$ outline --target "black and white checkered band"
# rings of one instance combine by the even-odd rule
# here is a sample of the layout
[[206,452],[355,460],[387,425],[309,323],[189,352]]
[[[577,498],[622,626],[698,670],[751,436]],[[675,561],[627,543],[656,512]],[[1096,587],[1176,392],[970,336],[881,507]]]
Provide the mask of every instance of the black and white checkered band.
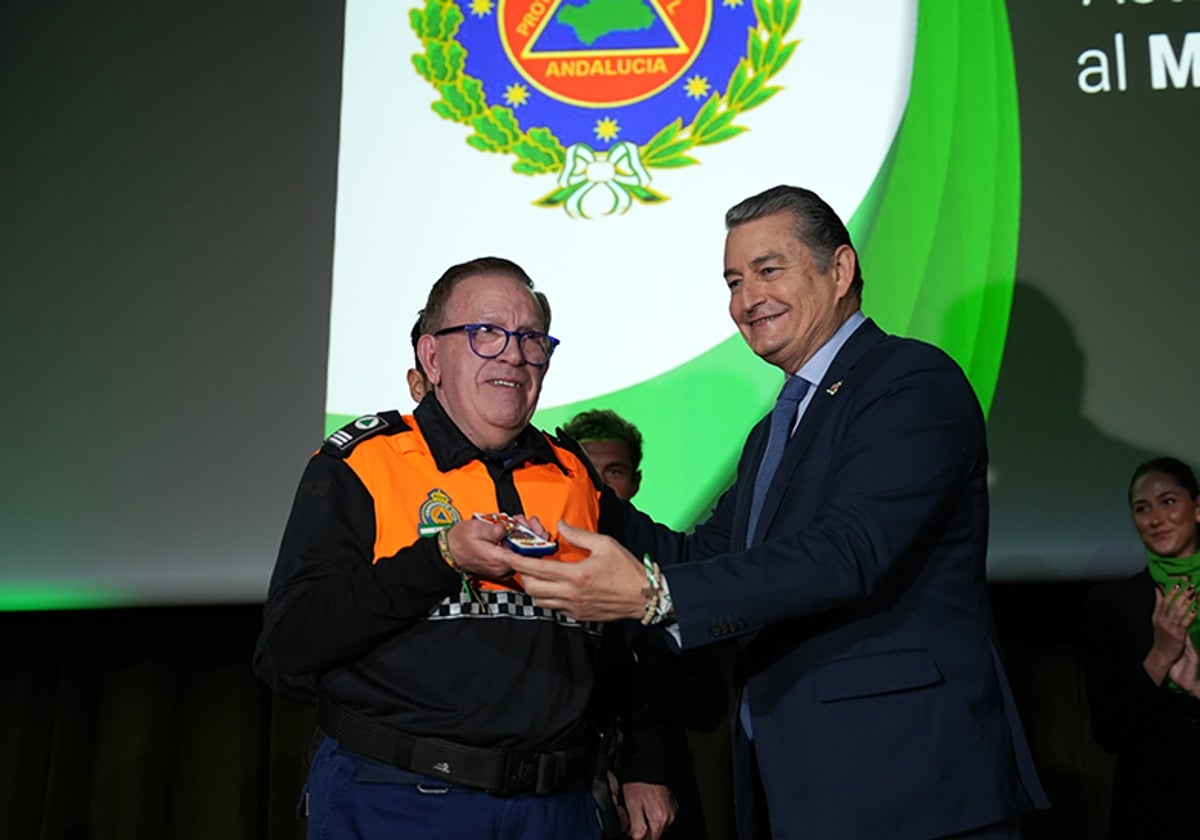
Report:
[[[520,620],[533,620],[550,621],[571,627],[578,627],[588,634],[601,635],[603,624],[596,622],[579,622],[557,611],[537,606],[531,596],[523,592],[504,590],[476,590],[475,597],[461,590],[456,596],[446,598],[432,610],[425,620],[432,621],[479,618],[508,618]],[[482,605],[477,601],[476,596],[482,600]]]

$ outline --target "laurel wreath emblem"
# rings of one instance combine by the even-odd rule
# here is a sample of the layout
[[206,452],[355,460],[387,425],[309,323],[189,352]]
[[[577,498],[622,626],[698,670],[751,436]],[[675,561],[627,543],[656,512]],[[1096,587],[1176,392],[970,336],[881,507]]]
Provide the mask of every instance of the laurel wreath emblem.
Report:
[[464,16],[454,0],[427,0],[423,9],[410,10],[410,25],[425,49],[411,58],[418,73],[434,86],[441,97],[430,106],[440,117],[472,128],[466,142],[480,151],[514,155],[513,172],[526,175],[557,174],[558,187],[532,202],[540,207],[563,207],[571,216],[584,217],[582,198],[595,189],[607,190],[612,200],[605,214],[626,212],[634,201],[645,204],[663,203],[669,197],[650,187],[650,169],[675,169],[700,163],[689,151],[728,140],[747,130],[734,119],[771,99],[782,88],[767,84],[789,61],[799,41],[784,41],[800,12],[801,0],[753,0],[758,26],[749,30],[747,49],[721,92],[717,88],[686,127],[678,117],[641,146],[628,142],[617,143],[607,152],[596,151],[581,143],[565,148],[548,127],[521,128],[511,108],[486,103],[482,82],[464,72],[467,50],[455,39]]

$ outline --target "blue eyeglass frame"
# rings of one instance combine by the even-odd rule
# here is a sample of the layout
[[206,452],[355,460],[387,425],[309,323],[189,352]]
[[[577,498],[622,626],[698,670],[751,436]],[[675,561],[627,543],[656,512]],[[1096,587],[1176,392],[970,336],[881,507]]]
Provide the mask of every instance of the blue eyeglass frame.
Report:
[[[467,332],[469,348],[480,358],[491,359],[499,357],[506,351],[512,337],[516,336],[518,349],[524,362],[534,367],[543,367],[548,364],[560,340],[542,331],[510,331],[497,324],[478,322],[447,327],[436,331],[431,335],[438,337],[458,332]],[[480,352],[475,345],[475,334],[482,327],[504,333],[505,339],[503,344],[496,353],[489,355]],[[538,362],[530,361],[524,351],[523,341],[530,336],[542,337],[550,341],[545,361]]]

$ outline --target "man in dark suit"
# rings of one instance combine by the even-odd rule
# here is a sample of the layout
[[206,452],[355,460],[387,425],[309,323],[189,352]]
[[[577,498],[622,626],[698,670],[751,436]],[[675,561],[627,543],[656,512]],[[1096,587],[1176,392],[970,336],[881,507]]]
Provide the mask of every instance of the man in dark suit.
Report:
[[887,335],[861,314],[862,274],[845,226],[830,207],[813,192],[785,185],[752,197],[728,211],[724,275],[730,291],[730,314],[753,351],[788,376],[774,425],[767,417],[750,432],[733,483],[711,514],[671,555],[657,557],[666,570],[656,575],[610,538],[562,526],[559,534],[593,553],[574,566],[513,559],[528,592],[540,602],[581,619],[643,618],[667,627],[683,650],[736,636],[739,646],[739,724],[735,729],[735,789],[740,834],[745,838],[1017,838],[1021,810],[1046,804],[998,655],[984,575],[988,519],[984,422],[977,399],[961,370],[945,353],[926,343]]

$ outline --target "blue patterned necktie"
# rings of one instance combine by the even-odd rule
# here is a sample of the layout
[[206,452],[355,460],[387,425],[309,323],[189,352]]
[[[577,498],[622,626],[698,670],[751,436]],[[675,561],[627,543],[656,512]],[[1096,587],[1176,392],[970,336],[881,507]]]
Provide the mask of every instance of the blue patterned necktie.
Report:
[[772,413],[768,441],[756,477],[746,535],[746,544],[748,548],[752,541],[768,488],[781,460],[795,421],[799,404],[807,393],[810,383],[799,376],[789,376],[777,400]]

